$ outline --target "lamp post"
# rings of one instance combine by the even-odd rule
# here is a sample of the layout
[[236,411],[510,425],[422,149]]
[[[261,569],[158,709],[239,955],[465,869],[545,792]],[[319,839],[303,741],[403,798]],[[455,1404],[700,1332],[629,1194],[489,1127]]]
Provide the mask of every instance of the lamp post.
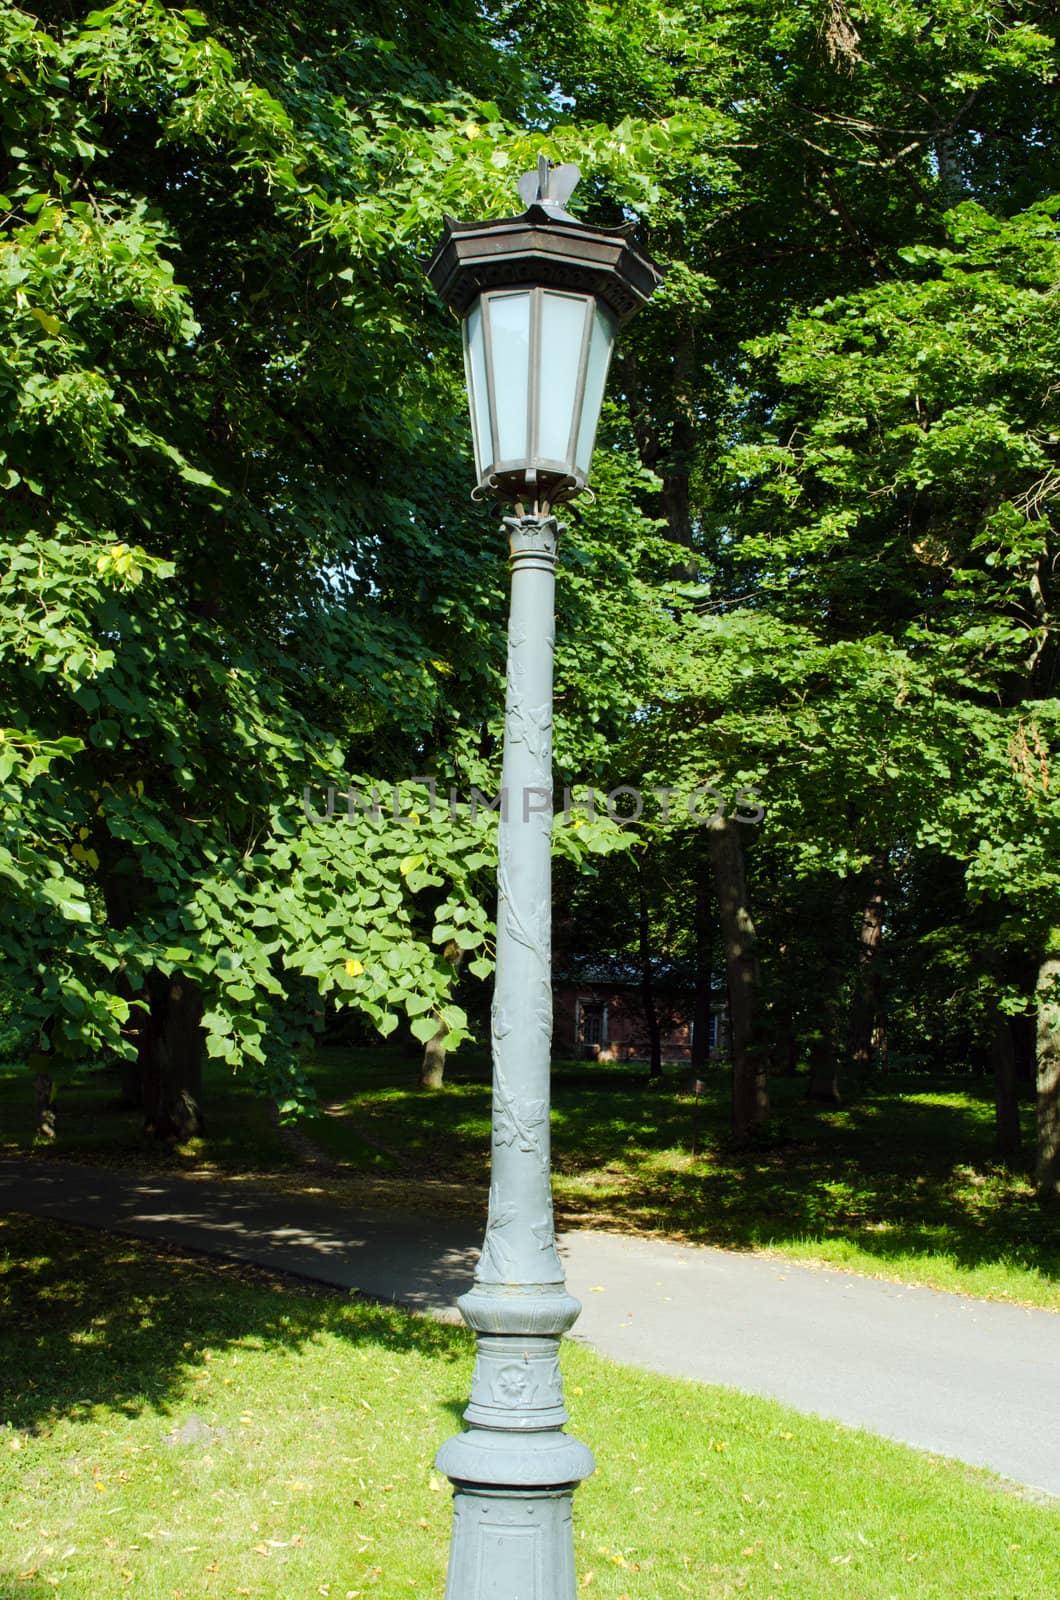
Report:
[[581,1309],[567,1290],[555,1243],[550,1170],[552,703],[555,566],[560,527],[552,510],[585,489],[614,336],[619,325],[652,295],[662,275],[619,231],[583,226],[565,209],[580,172],[541,160],[518,184],[527,211],[519,217],[465,224],[451,220],[427,271],[433,286],[461,318],[478,484],[475,493],[513,504],[515,514],[503,519],[510,538],[511,588],[501,810],[498,835],[497,959],[491,1026],[493,1061],[491,1183],[486,1233],[473,1287],[458,1303],[464,1320],[478,1335],[467,1430],[444,1443],[436,1463],[454,1485],[454,1520],[445,1600],[575,1600],[572,1491],[595,1467],[590,1450],[567,1435],[558,1345]]

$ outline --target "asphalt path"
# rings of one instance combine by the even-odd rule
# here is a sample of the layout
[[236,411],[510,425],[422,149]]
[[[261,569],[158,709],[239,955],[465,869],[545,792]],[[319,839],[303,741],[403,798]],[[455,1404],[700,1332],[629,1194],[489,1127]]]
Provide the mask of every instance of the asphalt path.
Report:
[[[995,1471],[1050,1495],[1060,1496],[1060,1316],[749,1254],[579,1229],[559,1237],[570,1289],[584,1304],[574,1336],[622,1362],[781,1399],[795,1407]],[[43,1161],[0,1160],[0,1211],[20,1211],[238,1259],[454,1320],[454,1301],[470,1284],[481,1234],[467,1219],[408,1213],[362,1211],[257,1190],[245,1183],[135,1175]]]

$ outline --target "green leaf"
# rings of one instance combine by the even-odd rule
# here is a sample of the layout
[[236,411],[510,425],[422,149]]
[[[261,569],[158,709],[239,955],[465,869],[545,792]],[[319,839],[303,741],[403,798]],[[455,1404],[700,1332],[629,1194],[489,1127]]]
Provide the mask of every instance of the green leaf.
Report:
[[437,1033],[439,1025],[437,1016],[432,1015],[417,1017],[411,1022],[411,1030],[415,1038],[421,1042],[425,1043]]
[[119,723],[113,719],[103,718],[91,724],[89,731],[89,740],[94,747],[105,749],[113,749],[119,741],[121,731]]
[[54,315],[38,307],[31,307],[29,311],[30,315],[35,318],[41,327],[47,334],[54,336],[59,333],[61,326],[60,320]]

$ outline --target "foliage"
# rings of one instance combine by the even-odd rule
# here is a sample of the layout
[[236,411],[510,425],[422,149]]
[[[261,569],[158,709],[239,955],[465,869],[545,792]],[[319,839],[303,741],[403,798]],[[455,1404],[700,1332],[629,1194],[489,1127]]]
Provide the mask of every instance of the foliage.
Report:
[[[476,12],[430,11],[410,37],[399,10],[380,15],[373,33],[343,8],[270,7],[255,20],[123,1],[72,20],[63,7],[0,10],[0,48],[6,73],[2,291],[5,332],[0,468],[4,475],[3,730],[0,946],[8,979],[58,1062],[107,1049],[131,1054],[147,978],[176,970],[200,985],[209,1053],[254,1071],[283,1097],[299,1090],[298,1053],[322,1004],[354,1005],[386,1035],[403,1017],[422,1038],[444,1018],[454,1047],[467,1027],[444,952],[452,922],[484,977],[492,838],[483,818],[420,816],[396,781],[429,765],[443,787],[488,779],[459,727],[491,711],[500,656],[500,540],[485,542],[479,520],[441,521],[464,497],[454,339],[425,287],[420,255],[448,204],[495,206],[532,143],[512,122],[533,103],[533,85],[488,43]],[[303,792],[369,791],[381,783],[380,812],[321,827],[304,815]],[[584,148],[634,188],[635,160],[599,129]]]
[[[1057,213],[1048,137],[1055,121],[1056,20],[1048,8],[963,0],[751,5],[533,0],[417,7],[283,3],[193,10],[134,0],[94,10],[0,6],[5,166],[0,173],[4,561],[0,587],[0,860],[4,978],[54,1059],[131,1051],[147,985],[174,971],[202,989],[209,1051],[294,1103],[306,1084],[300,1062],[324,1007],[350,1006],[384,1034],[404,1026],[423,1039],[444,1019],[458,1045],[490,974],[493,846],[488,821],[426,807],[412,780],[430,773],[441,792],[495,784],[503,658],[502,534],[467,502],[467,441],[457,336],[422,275],[443,214],[499,215],[539,151],[583,166],[577,205],[598,222],[631,221],[668,270],[664,290],[622,336],[593,475],[599,500],[578,510],[563,545],[558,624],[557,785],[758,786],[767,818],[747,842],[767,990],[854,996],[865,877],[882,860],[892,922],[891,1003],[912,1044],[918,1017],[948,1007],[952,978],[982,1019],[1029,1004],[1029,968],[1056,921],[1055,670]],[[643,823],[558,830],[565,875],[618,848],[655,861],[653,923],[678,950],[692,881],[687,837]],[[316,824],[330,788],[384,799]],[[471,953],[458,993],[447,946]]]
[[[659,161],[661,197],[650,214],[648,239],[675,262],[663,305],[638,320],[617,364],[630,433],[661,484],[652,502],[683,549],[684,579],[666,599],[674,625],[658,635],[639,715],[627,728],[615,769],[649,783],[754,783],[767,816],[751,847],[752,898],[768,992],[801,995],[803,1033],[825,1007],[850,1010],[858,987],[858,932],[872,863],[882,863],[890,925],[917,923],[952,952],[933,961],[938,980],[929,1000],[921,983],[926,945],[889,939],[891,1008],[906,1021],[906,1048],[967,975],[987,1037],[997,1005],[1019,1014],[1029,1005],[1034,962],[1056,921],[1056,812],[1050,765],[1056,730],[1054,593],[1056,461],[1056,200],[1042,132],[1055,121],[1056,21],[1040,7],[995,8],[960,0],[931,10],[913,5],[688,7],[623,6],[620,42],[602,5],[513,6],[519,36],[540,44],[557,28],[556,81],[576,113],[675,110],[688,138]],[[932,924],[936,885],[956,862],[967,893],[948,906],[946,930]],[[682,845],[644,830],[675,883]]]

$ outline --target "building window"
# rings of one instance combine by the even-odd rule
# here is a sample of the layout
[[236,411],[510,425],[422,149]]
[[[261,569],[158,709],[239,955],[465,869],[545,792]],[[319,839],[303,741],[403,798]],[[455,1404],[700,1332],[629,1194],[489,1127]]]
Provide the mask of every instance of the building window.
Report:
[[[708,1054],[716,1052],[720,1050],[722,1039],[722,1023],[721,1014],[716,1011],[711,1013],[707,1030],[707,1048]],[[693,1024],[689,1030],[690,1038],[694,1038],[695,1029]]]
[[605,1007],[601,1004],[578,1001],[578,1044],[602,1046],[605,1042]]

